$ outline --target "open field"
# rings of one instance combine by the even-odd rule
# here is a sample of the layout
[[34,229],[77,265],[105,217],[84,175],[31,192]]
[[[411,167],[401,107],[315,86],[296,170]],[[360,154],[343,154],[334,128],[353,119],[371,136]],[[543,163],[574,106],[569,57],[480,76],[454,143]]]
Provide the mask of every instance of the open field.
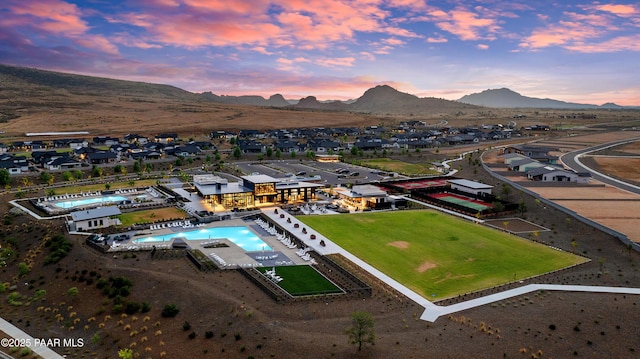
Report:
[[433,211],[401,211],[397,212],[373,213],[333,216],[304,216],[299,219],[353,254],[430,300],[445,298],[510,282],[516,279],[526,278],[584,262],[585,259],[495,230]]
[[[328,280],[312,267],[307,265],[299,266],[280,266],[276,268],[276,274],[284,279],[276,284],[293,296],[310,295],[321,294],[340,293],[343,291]],[[258,270],[263,273],[272,268],[266,267],[259,267]]]
[[425,162],[412,163],[386,158],[379,158],[375,159],[370,159],[363,161],[363,164],[368,167],[377,168],[389,172],[395,172],[409,176],[420,175],[431,175],[438,174],[438,172],[432,169],[430,164]]
[[598,171],[605,174],[618,178],[623,178],[640,184],[640,158],[610,157],[591,157],[599,167]]

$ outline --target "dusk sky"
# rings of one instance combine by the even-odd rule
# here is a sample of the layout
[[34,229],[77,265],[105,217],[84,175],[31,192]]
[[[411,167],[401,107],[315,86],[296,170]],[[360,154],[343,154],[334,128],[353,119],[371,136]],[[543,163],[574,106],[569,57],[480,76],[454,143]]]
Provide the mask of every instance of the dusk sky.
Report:
[[369,88],[382,84],[422,97],[436,97],[454,100],[468,94],[491,88],[507,87],[526,96],[551,98],[566,101],[596,104],[614,102],[620,105],[640,105],[640,5],[636,2],[492,0],[471,1],[369,0],[358,1],[336,0],[126,0],[65,1],[61,0],[1,0],[0,5],[0,63],[97,76],[174,85],[192,92],[210,91],[219,95],[270,95],[280,93],[290,100],[312,95],[321,100],[357,98]]

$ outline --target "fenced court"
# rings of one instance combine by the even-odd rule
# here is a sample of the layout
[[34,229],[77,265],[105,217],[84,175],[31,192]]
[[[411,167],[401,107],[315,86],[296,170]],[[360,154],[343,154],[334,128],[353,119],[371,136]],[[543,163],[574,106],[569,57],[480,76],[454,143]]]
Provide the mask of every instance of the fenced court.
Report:
[[451,193],[435,193],[428,196],[436,199],[461,206],[473,209],[478,211],[482,211],[494,207],[490,204],[482,201],[467,197]]
[[344,291],[324,276],[311,266],[304,265],[298,266],[259,267],[255,268],[280,287],[286,291],[292,296],[300,296],[315,295],[345,293]]
[[399,183],[393,183],[392,185],[395,187],[401,188],[405,190],[410,190],[430,188],[439,187],[443,187],[447,185],[446,179],[425,179],[421,180],[411,181]]

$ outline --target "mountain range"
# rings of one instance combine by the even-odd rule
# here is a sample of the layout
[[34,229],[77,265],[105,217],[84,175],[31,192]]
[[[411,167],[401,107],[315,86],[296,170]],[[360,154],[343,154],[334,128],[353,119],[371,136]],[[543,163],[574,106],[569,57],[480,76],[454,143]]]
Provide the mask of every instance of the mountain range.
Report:
[[114,94],[140,97],[142,99],[150,97],[231,104],[307,110],[344,111],[382,115],[412,115],[449,113],[477,109],[481,107],[504,108],[595,109],[636,109],[640,107],[625,107],[610,103],[602,105],[571,103],[547,98],[543,99],[524,96],[507,88],[487,90],[464,96],[456,101],[429,97],[421,98],[411,94],[401,92],[387,85],[380,85],[365,91],[363,95],[355,100],[343,101],[319,101],[315,96],[309,96],[296,101],[288,100],[278,93],[266,99],[260,96],[237,96],[217,95],[211,92],[192,93],[173,86],[111,79],[55,72],[0,64],[0,90],[7,94],[21,86],[30,86],[39,90],[50,89],[72,93],[95,94]]

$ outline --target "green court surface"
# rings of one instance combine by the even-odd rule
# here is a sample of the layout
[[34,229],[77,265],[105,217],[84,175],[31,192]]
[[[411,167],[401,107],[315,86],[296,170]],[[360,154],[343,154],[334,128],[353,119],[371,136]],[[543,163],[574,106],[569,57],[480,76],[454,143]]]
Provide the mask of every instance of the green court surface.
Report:
[[494,286],[560,269],[587,261],[587,259],[490,228],[431,210],[403,211],[332,215],[300,216],[300,220],[346,250],[429,300],[437,300]]
[[484,210],[492,207],[478,203],[477,203],[453,196],[444,196],[442,197],[438,197],[437,199],[447,202],[470,208],[480,211]]
[[[301,265],[299,266],[280,266],[275,268],[277,276],[281,277],[282,281],[275,283],[293,296],[313,295],[337,293],[344,292],[312,267],[307,265]],[[258,267],[257,270],[264,274],[268,270],[274,269],[270,267]]]

